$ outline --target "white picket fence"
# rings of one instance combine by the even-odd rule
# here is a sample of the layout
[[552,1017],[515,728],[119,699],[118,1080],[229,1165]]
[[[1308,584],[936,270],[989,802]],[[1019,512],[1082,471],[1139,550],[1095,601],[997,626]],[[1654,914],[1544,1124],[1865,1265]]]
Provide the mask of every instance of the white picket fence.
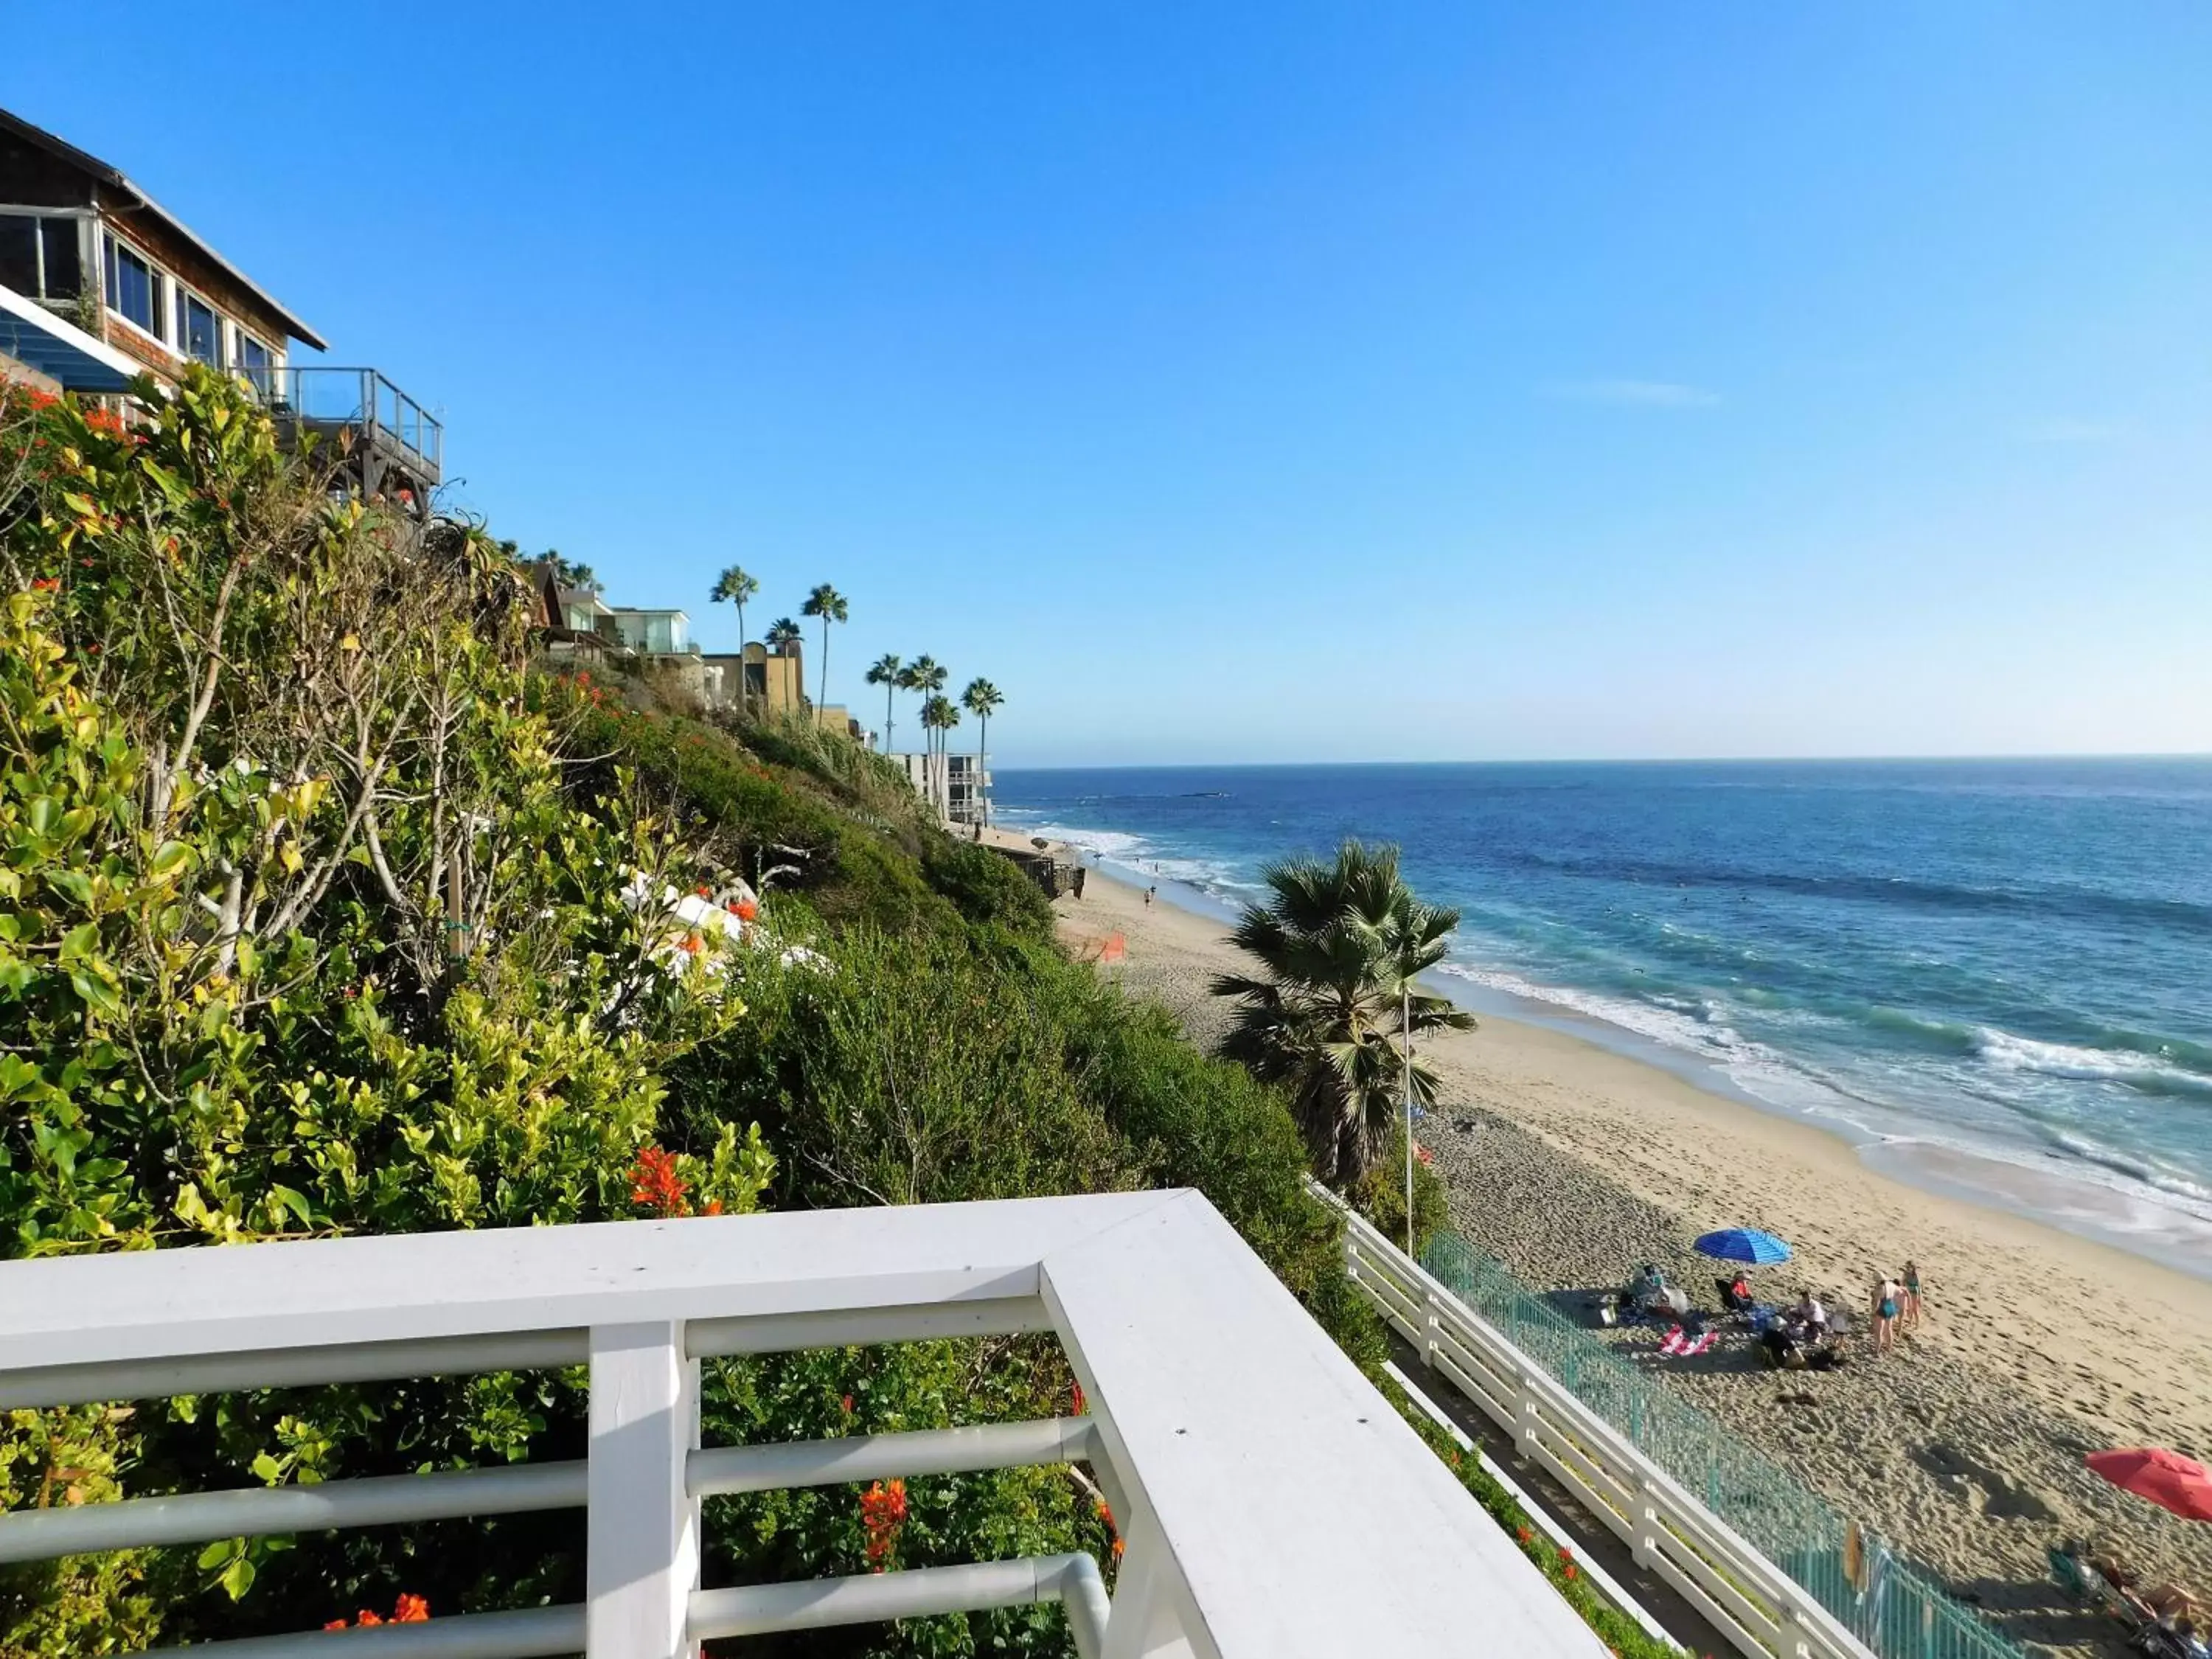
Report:
[[1878,1659],[1876,1656],[1801,1586],[1418,1264],[1324,1189],[1315,1188],[1346,1217],[1345,1251],[1351,1276],[1372,1304],[1419,1353],[1428,1366],[1513,1437],[1521,1454],[1554,1476],[1588,1512],[1631,1546],[1635,1561],[1676,1591],[1747,1656],[1764,1659]]

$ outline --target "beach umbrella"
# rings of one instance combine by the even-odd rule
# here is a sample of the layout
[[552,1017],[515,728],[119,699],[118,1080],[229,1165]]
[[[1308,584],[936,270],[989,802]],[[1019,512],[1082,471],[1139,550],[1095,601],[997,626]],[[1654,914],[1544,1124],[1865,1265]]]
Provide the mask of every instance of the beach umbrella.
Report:
[[1703,1255],[1720,1260],[1759,1265],[1769,1265],[1790,1261],[1792,1254],[1790,1245],[1775,1236],[1757,1229],[1728,1228],[1708,1233],[1694,1240],[1694,1248]]
[[2193,1460],[2170,1450],[2157,1449],[2120,1449],[2093,1453],[2086,1458],[2087,1466],[2112,1485],[2146,1498],[2186,1519],[2212,1522],[2212,1471]]

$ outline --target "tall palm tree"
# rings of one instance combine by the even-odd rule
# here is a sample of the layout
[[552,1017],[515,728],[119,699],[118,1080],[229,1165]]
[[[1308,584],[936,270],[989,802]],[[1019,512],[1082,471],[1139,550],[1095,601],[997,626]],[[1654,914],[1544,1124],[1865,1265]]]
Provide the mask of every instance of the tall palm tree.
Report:
[[[1398,849],[1346,841],[1332,864],[1305,856],[1270,865],[1261,873],[1272,894],[1267,904],[1246,906],[1231,938],[1265,969],[1265,977],[1222,974],[1212,980],[1212,992],[1239,1001],[1220,1048],[1264,1079],[1285,1085],[1318,1176],[1340,1188],[1357,1181],[1389,1139],[1399,1095],[1409,1086],[1403,1045],[1410,1031],[1472,1029],[1475,1020],[1443,998],[1417,989],[1413,978],[1443,958],[1459,920],[1458,911],[1423,903],[1400,877]],[[1425,1104],[1436,1099],[1436,1074],[1415,1060],[1409,1076],[1412,1098]]]
[[886,698],[886,717],[883,752],[891,753],[891,737],[893,726],[892,693],[902,685],[903,665],[900,657],[886,653],[866,672],[866,679],[868,684],[879,684],[884,687]]
[[[948,671],[925,653],[901,671],[899,688],[917,693],[925,706],[929,696],[943,689],[948,679]],[[933,746],[933,738],[928,735],[929,728],[926,728],[926,750]]]
[[823,583],[814,587],[801,607],[803,616],[820,618],[822,624],[823,652],[820,672],[821,693],[817,699],[817,708],[827,706],[826,689],[829,629],[833,623],[842,623],[848,620],[848,601],[830,584]]
[[721,572],[710,592],[710,602],[732,602],[735,605],[739,632],[739,703],[741,714],[744,712],[747,700],[747,680],[744,656],[745,642],[744,609],[747,600],[757,594],[760,586],[757,580],[738,565],[732,565]]
[[951,699],[939,693],[931,695],[923,704],[921,720],[925,728],[936,734],[932,757],[936,763],[934,769],[936,785],[934,801],[949,818],[950,799],[949,782],[945,775],[944,759],[947,738],[951,728],[959,722],[959,708]]
[[988,749],[988,722],[992,712],[1004,703],[1003,695],[988,679],[978,678],[969,684],[962,696],[962,705],[979,720],[980,726],[975,781],[977,808],[981,821],[988,825],[988,799],[982,789],[982,778]]
[[796,622],[787,617],[777,619],[768,629],[764,637],[767,644],[780,654],[786,653],[790,647],[799,642],[802,632]]

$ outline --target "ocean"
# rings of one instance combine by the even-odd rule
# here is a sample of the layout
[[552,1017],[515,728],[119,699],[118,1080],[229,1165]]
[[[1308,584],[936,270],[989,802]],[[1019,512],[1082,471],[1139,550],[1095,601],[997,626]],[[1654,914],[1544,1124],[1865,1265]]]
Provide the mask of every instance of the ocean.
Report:
[[1261,866],[1286,854],[1329,854],[1346,836],[1396,843],[1415,890],[1463,914],[1443,986],[1473,1008],[1543,1019],[1678,1066],[1742,1099],[1821,1123],[1911,1176],[1943,1186],[2021,1206],[2206,1273],[2212,1231],[2212,759],[1963,762],[1352,765],[1000,771],[994,782],[1000,822],[1063,837],[1187,903],[1226,910],[1262,895]]

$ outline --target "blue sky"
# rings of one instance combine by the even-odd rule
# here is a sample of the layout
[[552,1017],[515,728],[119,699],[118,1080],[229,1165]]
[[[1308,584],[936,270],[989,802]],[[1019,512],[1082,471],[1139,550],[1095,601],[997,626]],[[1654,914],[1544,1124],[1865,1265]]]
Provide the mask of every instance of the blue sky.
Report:
[[853,605],[831,647],[833,697],[886,649],[992,677],[1009,699],[991,734],[1003,763],[2212,750],[2212,39],[2203,0],[1743,7],[1589,4],[581,5],[385,4],[369,43],[354,11],[240,3],[185,27],[103,27],[95,52],[69,7],[16,8],[0,102],[119,165],[331,337],[331,361],[375,362],[447,418],[455,497],[507,535],[592,562],[618,603],[687,605],[711,647],[735,638],[707,586],[734,559],[763,580],[755,630],[828,579]]

